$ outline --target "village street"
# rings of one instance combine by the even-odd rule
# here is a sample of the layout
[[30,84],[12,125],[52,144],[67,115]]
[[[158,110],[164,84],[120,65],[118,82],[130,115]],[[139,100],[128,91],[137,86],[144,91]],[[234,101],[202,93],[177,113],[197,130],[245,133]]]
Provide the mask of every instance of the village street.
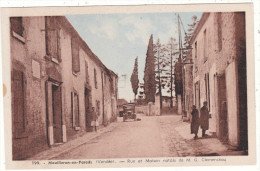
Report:
[[[91,159],[114,158],[133,158],[156,157],[181,157],[190,156],[213,155],[222,155],[227,151],[227,147],[221,144],[217,138],[210,137],[202,139],[193,140],[193,135],[190,134],[190,130],[189,123],[182,121],[180,115],[150,116],[138,115],[138,118],[141,118],[141,121],[134,121],[122,122],[119,117],[119,121],[114,123],[113,128],[108,131],[94,134],[99,134],[95,138],[89,139],[72,149],[62,153],[57,153],[57,155],[47,155],[48,157],[52,156],[52,159],[56,160],[65,159]],[[110,128],[102,128],[106,130]]]

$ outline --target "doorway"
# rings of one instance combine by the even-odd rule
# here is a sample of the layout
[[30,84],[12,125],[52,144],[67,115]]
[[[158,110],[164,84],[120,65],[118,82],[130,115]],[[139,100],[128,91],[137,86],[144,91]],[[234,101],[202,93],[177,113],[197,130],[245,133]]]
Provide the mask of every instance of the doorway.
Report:
[[219,120],[219,137],[221,141],[227,143],[228,141],[228,129],[227,114],[228,116],[227,107],[226,89],[226,81],[225,74],[221,74],[223,75],[218,76],[218,96]]
[[49,81],[46,81],[46,111],[47,139],[49,145],[53,145],[55,143],[61,143],[66,141],[66,135],[64,134],[66,131],[66,127],[64,127],[62,119],[62,90],[61,83]]
[[86,87],[85,89],[85,123],[86,131],[90,131],[90,124],[91,120],[90,115],[91,110],[90,106],[91,108],[90,103],[90,89],[89,91]]
[[195,105],[198,110],[200,109],[200,82],[199,81],[195,83]]
[[52,100],[53,116],[53,127],[54,143],[61,143],[62,141],[62,112],[61,95],[61,87],[53,84],[52,87]]

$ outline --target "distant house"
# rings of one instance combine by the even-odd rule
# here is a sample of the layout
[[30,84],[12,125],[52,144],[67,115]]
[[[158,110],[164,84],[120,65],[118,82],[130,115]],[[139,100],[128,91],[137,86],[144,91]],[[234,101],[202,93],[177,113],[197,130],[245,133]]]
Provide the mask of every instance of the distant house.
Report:
[[144,83],[139,83],[137,92],[136,99],[141,99],[139,100],[145,99],[144,88]]

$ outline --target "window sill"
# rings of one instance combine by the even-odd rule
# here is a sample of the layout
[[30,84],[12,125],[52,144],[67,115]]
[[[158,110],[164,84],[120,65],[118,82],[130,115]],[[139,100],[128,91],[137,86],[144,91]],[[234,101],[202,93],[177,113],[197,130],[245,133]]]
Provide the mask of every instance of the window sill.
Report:
[[52,57],[51,60],[53,62],[57,64],[59,64],[59,62],[56,58]]
[[15,135],[15,139],[23,139],[28,137],[28,133],[27,132],[23,132],[25,133],[17,134]]
[[75,76],[78,76],[79,74],[79,72],[75,73],[77,72],[73,72],[71,73]]
[[75,127],[75,130],[78,131],[80,130],[80,127]]
[[51,56],[45,55],[44,58],[49,61],[54,62],[52,63],[59,64],[60,63],[57,59]]
[[25,44],[25,38],[16,33],[17,32],[12,31],[12,33],[13,37],[14,37],[20,41]]

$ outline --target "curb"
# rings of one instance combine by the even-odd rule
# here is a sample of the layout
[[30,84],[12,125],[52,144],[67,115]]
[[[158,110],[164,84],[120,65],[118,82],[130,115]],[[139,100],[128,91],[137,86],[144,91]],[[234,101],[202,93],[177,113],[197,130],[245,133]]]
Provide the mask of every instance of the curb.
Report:
[[110,131],[116,128],[117,126],[116,122],[114,122],[109,125],[105,127],[101,127],[99,130],[99,132],[86,132],[84,135],[71,140],[63,144],[57,146],[53,146],[48,149],[37,154],[33,156],[26,159],[27,160],[52,160],[52,159],[70,151],[78,147],[87,143],[93,139],[98,137],[105,133]]

